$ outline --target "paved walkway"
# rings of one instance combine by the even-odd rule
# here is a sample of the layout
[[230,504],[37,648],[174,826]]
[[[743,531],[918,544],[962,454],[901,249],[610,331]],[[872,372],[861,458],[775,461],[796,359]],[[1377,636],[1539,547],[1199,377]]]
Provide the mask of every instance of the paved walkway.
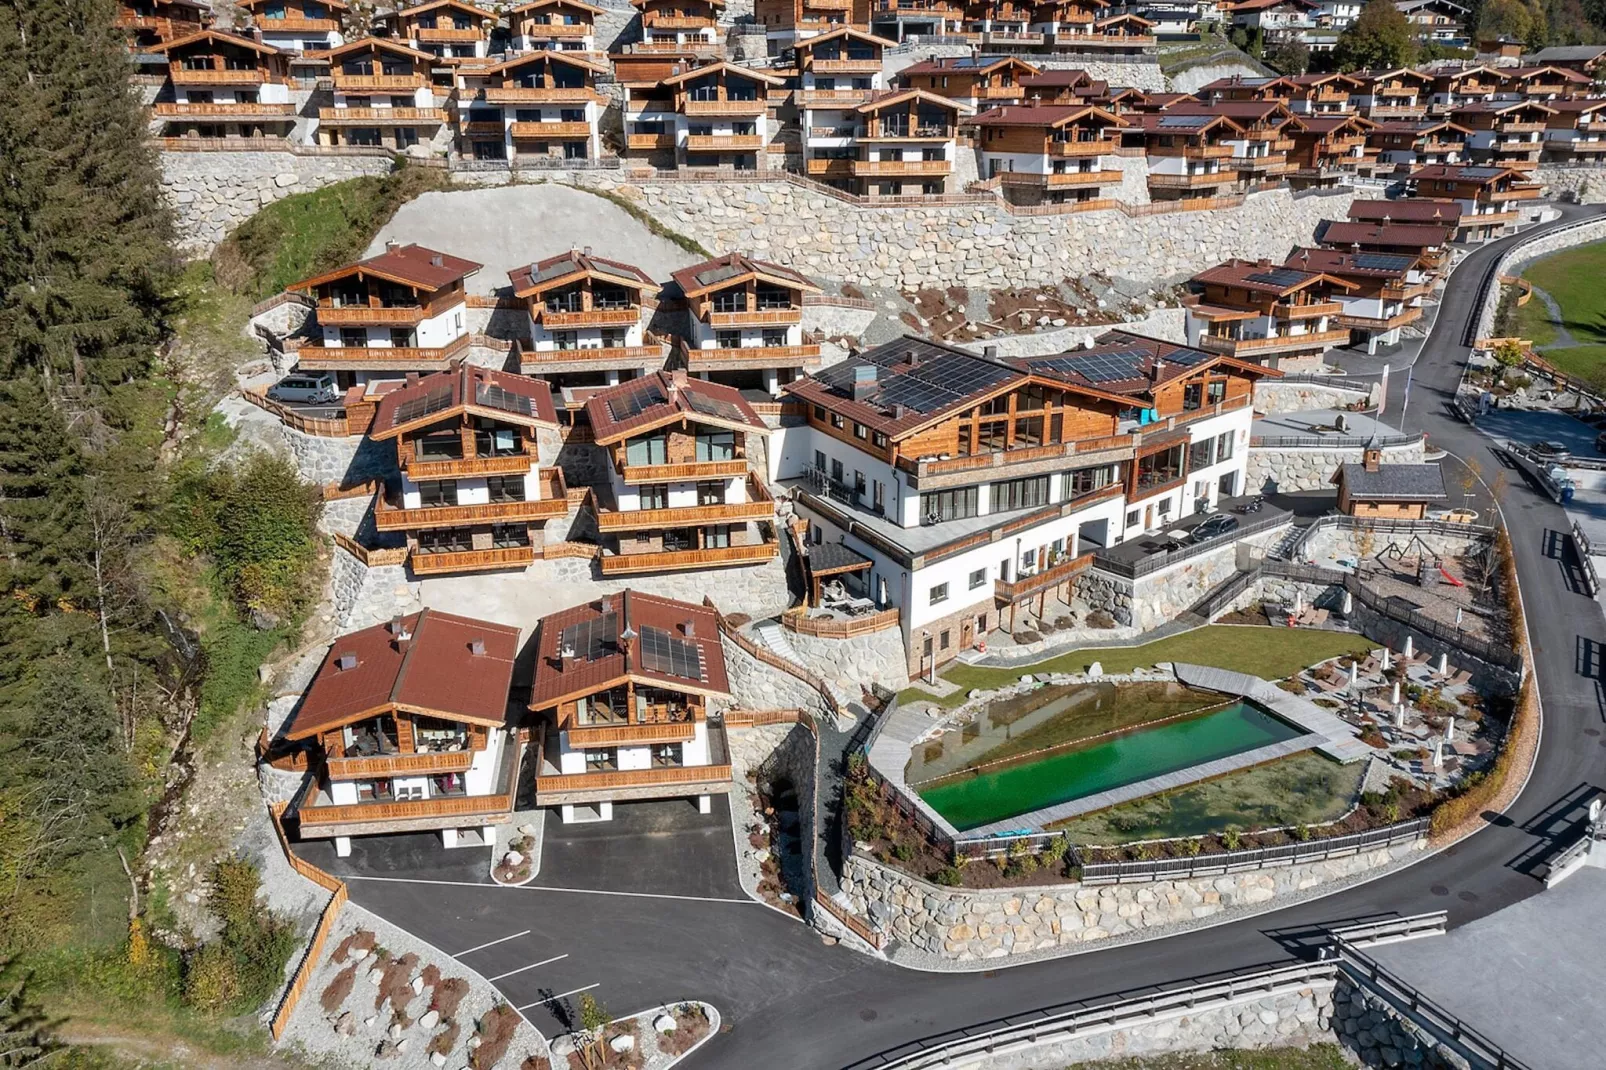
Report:
[[1174,662],[1173,670],[1179,681],[1189,686],[1237,695],[1267,707],[1280,717],[1301,727],[1321,740],[1313,748],[1332,759],[1345,763],[1370,757],[1373,749],[1360,742],[1349,724],[1303,697],[1294,695],[1259,677],[1218,668]]
[[1534,285],[1532,293],[1545,304],[1550,321],[1556,329],[1556,336],[1554,341],[1544,346],[1536,346],[1535,349],[1544,350],[1566,348],[1581,344],[1572,336],[1565,323],[1559,303],[1546,291]]

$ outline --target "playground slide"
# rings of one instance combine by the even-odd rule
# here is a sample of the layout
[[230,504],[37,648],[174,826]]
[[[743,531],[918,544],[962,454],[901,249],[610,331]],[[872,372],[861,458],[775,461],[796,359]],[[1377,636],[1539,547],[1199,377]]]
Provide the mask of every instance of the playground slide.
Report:
[[1457,587],[1463,587],[1464,583],[1451,574],[1441,566],[1439,570],[1445,581],[1450,584]]

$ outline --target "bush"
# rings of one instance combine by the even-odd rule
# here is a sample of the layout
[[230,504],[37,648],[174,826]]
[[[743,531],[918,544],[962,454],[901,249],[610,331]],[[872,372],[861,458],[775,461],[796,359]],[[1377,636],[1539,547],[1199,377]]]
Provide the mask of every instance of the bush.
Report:
[[285,966],[299,941],[289,921],[267,910],[256,901],[259,879],[255,867],[241,859],[218,861],[209,877],[212,907],[225,924],[218,939],[193,952],[186,965],[183,989],[185,1003],[206,1014],[241,1013],[255,1009],[278,991],[282,984]]
[[220,941],[202,946],[191,956],[185,976],[184,993],[185,1002],[195,1009],[208,1014],[221,1014],[234,1007],[241,997],[241,985],[236,969],[234,956]]
[[956,866],[950,865],[941,868],[933,874],[932,879],[936,884],[947,887],[956,887],[962,884],[962,871]]

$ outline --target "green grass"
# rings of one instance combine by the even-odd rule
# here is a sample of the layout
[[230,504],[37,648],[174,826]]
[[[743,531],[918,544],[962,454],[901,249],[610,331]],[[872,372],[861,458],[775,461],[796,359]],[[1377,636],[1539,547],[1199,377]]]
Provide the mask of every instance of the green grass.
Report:
[[1599,382],[1606,377],[1606,345],[1596,344],[1545,350],[1540,356],[1564,374],[1577,378]]
[[[1525,268],[1521,276],[1545,291],[1560,305],[1563,323],[1577,345],[1545,351],[1541,356],[1568,375],[1595,380],[1606,374],[1606,289],[1600,282],[1606,275],[1606,242],[1597,242],[1543,258]],[[1555,344],[1559,337],[1545,303],[1537,297],[1515,310],[1517,334],[1541,347]]]
[[939,674],[959,689],[942,699],[914,686],[901,692],[898,699],[952,707],[963,704],[970,689],[991,689],[1016,681],[1021,674],[1081,673],[1097,660],[1108,674],[1121,674],[1167,660],[1208,665],[1256,675],[1269,680],[1283,679],[1310,665],[1336,656],[1368,650],[1373,645],[1362,637],[1345,633],[1251,626],[1213,625],[1139,646],[1077,649],[1039,663],[1002,669],[956,664]]
[[1354,1064],[1346,1059],[1341,1049],[1336,1045],[1323,1043],[1304,1049],[1290,1047],[1261,1050],[1227,1050],[1202,1053],[1179,1053],[1074,1064],[1066,1070],[1349,1070]]
[[1355,801],[1365,767],[1363,762],[1346,767],[1313,753],[1303,753],[1159,795],[1155,795],[1066,821],[1052,827],[1066,832],[1074,843],[1113,845],[1140,840],[1187,837],[1219,832],[1229,828],[1279,827],[1328,823],[1346,814]]

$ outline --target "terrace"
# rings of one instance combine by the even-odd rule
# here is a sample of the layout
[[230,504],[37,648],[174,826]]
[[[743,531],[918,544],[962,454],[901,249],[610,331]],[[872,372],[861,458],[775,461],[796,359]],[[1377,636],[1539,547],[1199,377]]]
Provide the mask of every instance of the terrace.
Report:
[[659,798],[674,798],[692,794],[721,794],[730,791],[732,774],[728,746],[722,722],[708,722],[707,729],[709,763],[704,765],[685,765],[655,758],[651,768],[631,770],[597,768],[583,773],[563,774],[551,758],[555,741],[548,738],[546,726],[542,725],[536,740],[536,769],[535,788],[538,805],[545,806],[624,800],[634,801]]

